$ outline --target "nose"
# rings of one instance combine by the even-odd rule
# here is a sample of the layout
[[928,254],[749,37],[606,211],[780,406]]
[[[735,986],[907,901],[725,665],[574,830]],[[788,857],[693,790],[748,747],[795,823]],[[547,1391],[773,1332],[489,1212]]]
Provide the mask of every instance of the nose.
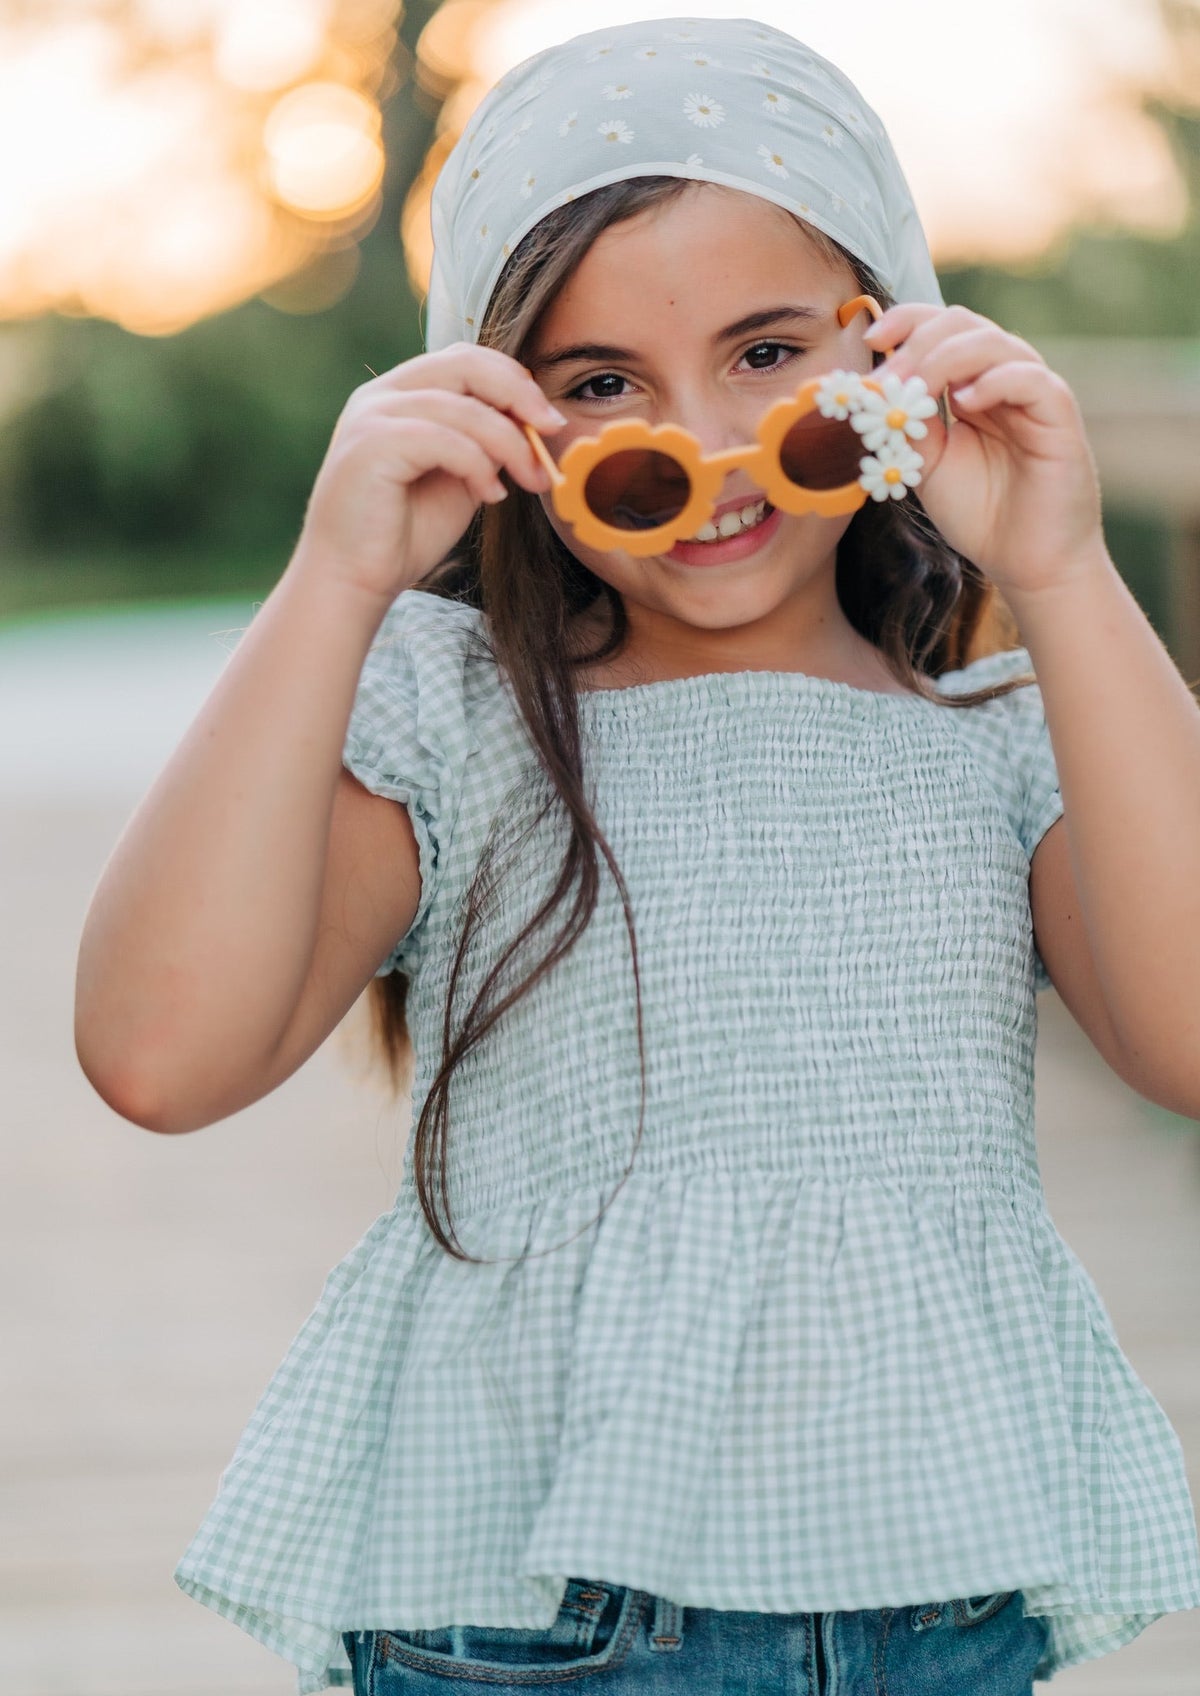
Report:
[[[662,422],[670,421],[689,431],[696,439],[705,458],[742,452],[747,460],[755,448],[755,429],[765,407],[761,400],[701,392],[691,396],[676,399],[673,412],[661,411],[659,417]],[[728,466],[716,496],[716,515],[761,498],[763,493],[743,464],[733,463]]]
[[749,444],[757,414],[748,417],[748,408],[732,402],[728,396],[697,393],[693,395],[678,397],[671,406],[660,411],[660,421],[674,423],[693,434],[706,457]]

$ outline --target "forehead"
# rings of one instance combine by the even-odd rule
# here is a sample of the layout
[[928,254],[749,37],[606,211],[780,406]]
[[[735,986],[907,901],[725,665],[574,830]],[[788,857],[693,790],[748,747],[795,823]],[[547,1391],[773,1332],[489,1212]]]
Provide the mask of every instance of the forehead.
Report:
[[854,274],[843,260],[832,261],[789,210],[755,195],[721,185],[696,182],[681,192],[601,231],[547,307],[536,340],[573,332],[586,321],[591,332],[600,320],[613,329],[663,314],[690,327],[726,322],[752,298],[840,302]]

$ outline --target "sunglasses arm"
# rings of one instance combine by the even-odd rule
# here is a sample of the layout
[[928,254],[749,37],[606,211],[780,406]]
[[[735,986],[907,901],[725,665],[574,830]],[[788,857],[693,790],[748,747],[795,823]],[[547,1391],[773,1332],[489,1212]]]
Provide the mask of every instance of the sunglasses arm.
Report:
[[526,422],[522,427],[530,442],[535,454],[550,476],[554,487],[559,487],[566,483],[566,477],[559,469],[533,425]]
[[[845,303],[837,309],[837,317],[844,328],[860,310],[867,309],[874,322],[883,316],[883,311],[873,296],[863,294]],[[895,351],[895,346],[888,346],[880,349],[886,358],[890,358]]]

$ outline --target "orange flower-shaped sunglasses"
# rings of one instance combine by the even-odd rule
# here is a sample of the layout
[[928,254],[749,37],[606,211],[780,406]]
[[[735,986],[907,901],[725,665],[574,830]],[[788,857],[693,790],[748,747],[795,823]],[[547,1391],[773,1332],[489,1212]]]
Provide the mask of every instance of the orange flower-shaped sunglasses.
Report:
[[[812,511],[827,517],[855,510],[868,498],[867,485],[858,479],[865,444],[850,415],[830,416],[817,409],[817,396],[830,372],[806,380],[794,394],[773,404],[759,422],[754,443],[708,455],[692,432],[673,424],[651,426],[642,420],[609,422],[594,435],[573,440],[557,465],[533,425],[523,426],[537,455],[552,479],[551,498],[557,512],[585,545],[643,556],[664,551],[695,532],[710,519],[726,474],[743,466],[773,505],[794,514]],[[864,308],[877,320],[883,311],[872,296],[861,294],[836,309],[843,328]],[[880,385],[863,375],[861,386],[883,396]]]

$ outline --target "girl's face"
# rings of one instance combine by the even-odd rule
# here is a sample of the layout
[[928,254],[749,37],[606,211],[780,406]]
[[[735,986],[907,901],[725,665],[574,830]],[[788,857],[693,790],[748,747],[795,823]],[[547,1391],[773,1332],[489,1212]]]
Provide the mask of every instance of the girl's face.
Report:
[[[710,451],[751,443],[761,414],[807,379],[836,367],[868,372],[874,361],[861,336],[872,320],[864,309],[844,328],[836,318],[836,307],[861,292],[848,265],[832,267],[785,211],[751,194],[698,183],[677,197],[602,232],[541,319],[524,359],[541,388],[570,422],[548,440],[556,458],[576,439],[617,418],[682,424]],[[720,633],[737,628],[739,647],[751,660],[763,653],[767,664],[823,646],[833,652],[860,645],[837,601],[834,579],[837,543],[854,515],[773,514],[726,550],[738,557],[662,554],[640,557],[583,546],[542,495],[548,520],[573,555],[623,596],[634,640],[646,654],[711,650]],[[717,498],[717,514],[766,499],[741,467],[729,473]]]

